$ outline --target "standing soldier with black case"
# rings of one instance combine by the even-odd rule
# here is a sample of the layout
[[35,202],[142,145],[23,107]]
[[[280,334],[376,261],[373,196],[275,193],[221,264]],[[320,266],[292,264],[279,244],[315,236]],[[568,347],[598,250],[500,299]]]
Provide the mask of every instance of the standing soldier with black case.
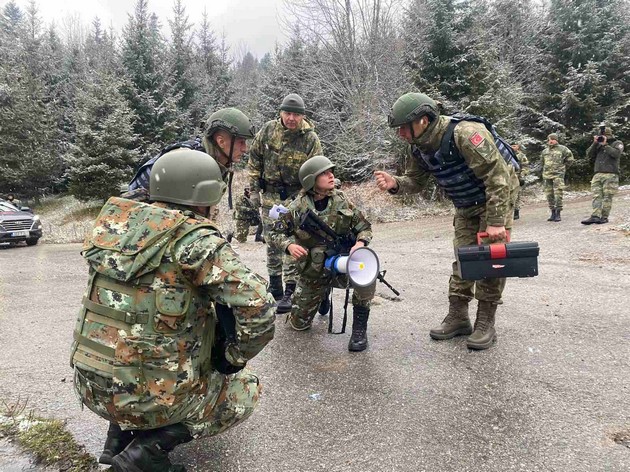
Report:
[[[491,242],[505,240],[513,221],[513,207],[518,181],[514,168],[507,163],[495,144],[494,138],[483,123],[461,120],[455,125],[450,148],[451,152],[445,157],[441,151],[443,137],[451,125],[451,116],[441,116],[436,102],[422,93],[409,93],[400,97],[394,104],[388,118],[390,127],[396,128],[399,136],[410,144],[407,149],[407,168],[404,175],[394,177],[383,171],[374,172],[379,189],[395,194],[417,193],[424,189],[430,176],[434,176],[438,184],[453,201],[456,208],[453,222],[455,235],[454,248],[477,244],[477,232],[486,231]],[[440,326],[430,330],[430,336],[437,340],[450,339],[459,335],[471,335],[466,342],[470,349],[488,349],[496,338],[495,315],[505,284],[505,278],[485,279],[476,281],[464,280],[458,275],[458,265],[454,262],[449,284],[449,312]],[[477,315],[473,332],[468,313],[468,304],[474,297],[478,300]]]
[[[312,156],[323,154],[321,145],[313,124],[305,115],[305,107],[303,99],[298,94],[289,94],[284,99],[280,107],[280,115],[278,119],[267,122],[257,134],[252,144],[249,161],[249,177],[251,193],[250,199],[257,209],[262,206],[262,213],[264,237],[267,241],[274,222],[269,217],[269,210],[276,204],[288,205],[301,189],[298,173],[301,165]],[[288,255],[284,255],[282,251],[268,244],[267,249],[267,267],[270,279],[270,291],[276,300],[280,299],[277,308],[277,313],[288,313],[292,308],[292,295],[295,290],[297,278],[295,263]],[[286,287],[283,290],[283,273]]]
[[[594,136],[593,144],[587,149],[587,157],[591,159],[595,159],[594,170],[594,175],[591,182],[591,190],[593,194],[593,200],[592,205],[593,211],[591,216],[587,219],[581,221],[581,223],[587,225],[608,223],[608,217],[611,210],[613,197],[617,193],[619,184],[619,162],[624,149],[623,143],[619,140],[614,139],[611,127],[605,127],[604,132],[598,136]],[[612,145],[607,141],[612,139]]]

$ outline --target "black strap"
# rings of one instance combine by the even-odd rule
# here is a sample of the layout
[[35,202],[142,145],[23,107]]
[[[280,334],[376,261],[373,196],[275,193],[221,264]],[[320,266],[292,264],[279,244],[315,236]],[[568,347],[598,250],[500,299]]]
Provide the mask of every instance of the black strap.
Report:
[[340,331],[336,332],[333,331],[333,318],[332,295],[332,289],[331,292],[331,305],[329,321],[328,332],[332,334],[344,334],[346,329],[348,314],[348,308],[350,288],[348,285],[346,289],[344,305],[344,314],[342,322],[342,326]]

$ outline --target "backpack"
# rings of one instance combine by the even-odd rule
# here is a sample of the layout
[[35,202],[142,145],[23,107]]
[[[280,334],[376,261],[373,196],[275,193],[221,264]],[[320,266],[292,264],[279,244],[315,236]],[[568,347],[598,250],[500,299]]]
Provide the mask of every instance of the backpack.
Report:
[[453,139],[454,129],[457,124],[462,121],[471,121],[483,124],[493,137],[496,146],[507,164],[513,167],[516,171],[520,171],[520,164],[517,156],[515,152],[511,147],[507,140],[498,134],[493,124],[483,117],[474,115],[470,115],[458,113],[450,117],[451,120],[442,139],[440,147],[440,153],[447,160],[455,160],[459,153]]
[[191,140],[173,143],[163,148],[158,154],[142,164],[129,184],[128,189],[130,192],[141,188],[148,191],[149,187],[151,170],[155,162],[164,154],[174,149],[183,148],[205,152],[200,136]]

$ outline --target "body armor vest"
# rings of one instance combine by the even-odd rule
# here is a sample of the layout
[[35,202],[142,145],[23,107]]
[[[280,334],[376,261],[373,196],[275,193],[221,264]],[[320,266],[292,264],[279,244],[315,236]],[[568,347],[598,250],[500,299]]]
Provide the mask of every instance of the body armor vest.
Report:
[[[206,391],[216,319],[211,300],[184,276],[174,254],[175,243],[191,232],[204,227],[215,229],[207,220],[198,220],[181,212],[112,197],[101,211],[92,234],[86,241],[83,254],[90,266],[89,283],[76,324],[71,363],[80,369],[111,380],[117,418],[127,418],[131,421],[140,414],[149,425],[156,427],[169,421],[166,417],[173,414],[172,408],[186,396]],[[121,225],[134,219],[144,221],[139,230],[131,224],[127,232],[101,234],[118,220]]]
[[447,195],[453,202],[456,208],[465,208],[483,204],[486,202],[485,184],[476,176],[466,163],[459,153],[449,156],[448,160],[444,158],[440,150],[432,154],[423,152],[416,146],[412,144],[412,153],[415,159],[418,159],[420,166],[434,176],[440,188],[444,190]]

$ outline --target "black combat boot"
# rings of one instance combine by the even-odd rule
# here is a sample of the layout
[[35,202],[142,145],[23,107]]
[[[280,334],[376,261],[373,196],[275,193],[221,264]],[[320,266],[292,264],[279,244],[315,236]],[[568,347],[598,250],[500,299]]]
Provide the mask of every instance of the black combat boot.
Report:
[[265,239],[263,235],[263,228],[262,224],[259,224],[256,231],[255,236],[255,242],[261,242],[264,244],[266,243]]
[[122,452],[129,444],[133,439],[133,435],[132,431],[123,431],[116,423],[110,423],[103,451],[98,461],[99,463],[111,465],[113,457]]
[[475,319],[474,331],[471,336],[467,339],[467,345],[469,349],[480,350],[488,349],[496,339],[496,332],[494,328],[495,320],[495,315],[497,307],[496,303],[488,301],[479,301],[476,320]]
[[269,291],[276,301],[283,297],[283,293],[282,275],[273,276],[272,274],[269,278],[270,283],[269,286]]
[[556,222],[560,222],[561,220],[561,209],[556,209],[555,214],[555,219],[552,221]]
[[321,302],[318,311],[320,315],[326,315],[329,313],[330,309],[330,304],[331,290],[329,287],[326,292],[324,298]]
[[473,331],[468,312],[468,307],[469,301],[461,297],[451,295],[449,298],[449,311],[440,326],[430,330],[430,338],[437,340],[443,340],[450,339],[456,336],[463,335],[470,335]]
[[547,221],[557,221],[555,220],[556,216],[556,211],[555,209],[551,209],[551,214]]
[[231,243],[233,239],[234,235],[234,233],[233,232],[229,232],[226,236],[226,238],[225,238],[228,243]]
[[285,289],[284,294],[281,299],[277,304],[276,313],[278,314],[282,314],[290,312],[292,307],[292,297],[296,287],[296,282],[287,282]]
[[138,432],[133,440],[125,450],[112,459],[112,471],[117,472],[185,472],[185,467],[180,465],[173,465],[168,458],[168,453],[174,449],[177,445],[188,442],[193,439],[188,430],[183,424],[179,423],[152,430]]
[[609,222],[608,218],[606,216],[602,216],[596,223],[597,224],[604,224]]
[[513,220],[514,218],[514,220],[518,220],[520,217],[520,211],[519,209],[515,209],[514,212]]
[[595,216],[590,216],[589,218],[581,221],[581,224],[587,225],[596,224],[600,224],[601,219],[599,217]]
[[368,320],[370,311],[368,307],[354,306],[353,309],[353,317],[352,334],[348,346],[349,351],[357,352],[365,350],[368,346],[367,329]]

